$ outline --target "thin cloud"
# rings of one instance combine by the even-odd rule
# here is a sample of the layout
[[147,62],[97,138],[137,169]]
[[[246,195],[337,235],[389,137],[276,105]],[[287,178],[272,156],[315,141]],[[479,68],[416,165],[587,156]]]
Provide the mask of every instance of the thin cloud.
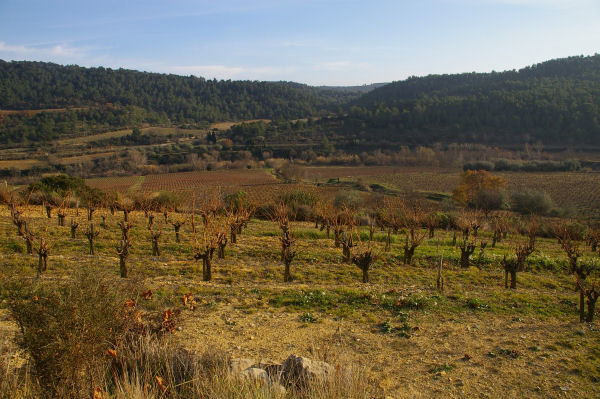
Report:
[[69,46],[64,44],[51,46],[31,46],[8,44],[4,42],[0,42],[0,53],[5,53],[22,57],[44,57],[48,56],[65,57],[77,57],[85,54],[84,49]]

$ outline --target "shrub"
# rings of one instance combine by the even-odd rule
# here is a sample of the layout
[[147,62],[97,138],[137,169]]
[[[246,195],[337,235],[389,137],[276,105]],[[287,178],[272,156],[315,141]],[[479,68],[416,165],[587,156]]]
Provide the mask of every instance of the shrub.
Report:
[[302,205],[310,206],[311,207],[315,205],[319,199],[317,194],[313,191],[310,191],[299,188],[286,192],[280,195],[278,199],[285,204],[294,209]]
[[107,350],[116,348],[138,326],[137,313],[131,302],[126,302],[133,291],[131,287],[117,284],[114,279],[99,276],[98,271],[82,270],[71,281],[50,283],[14,282],[10,288],[12,294],[9,303],[11,313],[20,329],[21,333],[18,343],[28,354],[32,360],[34,373],[46,397],[86,397],[103,381],[107,365]]
[[353,209],[358,209],[362,203],[362,199],[360,195],[357,191],[341,191],[336,194],[334,201],[334,206],[339,209],[341,209],[345,207]]
[[554,209],[554,204],[548,193],[532,190],[524,190],[526,191],[516,192],[511,195],[511,206],[513,211],[525,214],[548,215]]
[[236,212],[239,210],[248,206],[248,202],[247,193],[241,190],[234,192],[235,193],[227,194],[224,198],[224,202],[227,207],[233,211]]
[[490,171],[494,171],[494,165],[492,162],[484,161],[477,161],[475,162],[470,162],[463,165],[463,169],[464,171],[471,170],[476,171],[481,170]]
[[506,194],[502,191],[496,190],[481,190],[474,194],[473,200],[471,205],[475,208],[483,211],[487,213],[493,210],[497,210],[504,209],[507,202]]
[[161,191],[153,197],[152,201],[154,205],[158,208],[177,209],[181,204],[182,200],[180,196],[176,193],[169,191]]

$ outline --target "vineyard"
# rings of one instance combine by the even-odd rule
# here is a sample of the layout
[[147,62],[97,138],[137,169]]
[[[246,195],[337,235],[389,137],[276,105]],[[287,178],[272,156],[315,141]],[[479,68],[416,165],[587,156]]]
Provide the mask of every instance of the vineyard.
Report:
[[[460,181],[460,173],[455,170],[440,170],[428,168],[404,167],[363,167],[298,167],[297,175],[301,176],[302,186],[319,193],[323,198],[333,198],[339,190],[357,189],[366,192],[389,191],[393,193],[418,195],[423,198],[433,195],[439,198],[448,197]],[[189,201],[194,193],[205,192],[218,188],[225,193],[233,192],[239,189],[246,191],[255,203],[272,203],[281,191],[292,186],[282,182],[266,171],[252,169],[250,170],[231,170],[207,172],[189,172],[153,175],[138,177],[113,177],[89,179],[89,185],[106,190],[114,190],[125,192],[133,189],[148,193],[166,190],[176,192]],[[597,218],[600,207],[600,173],[595,172],[583,173],[530,173],[502,172],[497,174],[506,179],[508,194],[526,189],[546,192],[560,207],[572,207],[580,216]]]
[[[500,396],[531,397],[594,397],[600,373],[600,333],[592,299],[600,293],[598,265],[600,234],[595,228],[571,221],[526,217],[516,218],[503,211],[488,215],[472,210],[457,210],[449,214],[424,210],[417,203],[390,197],[375,205],[354,206],[334,202],[334,187],[285,185],[263,171],[250,170],[96,179],[88,182],[95,187],[122,193],[96,203],[84,195],[79,205],[68,195],[61,200],[38,194],[23,198],[3,193],[5,205],[0,209],[0,248],[3,254],[0,277],[9,282],[15,275],[48,283],[68,278],[87,266],[123,281],[135,281],[138,288],[131,292],[131,303],[140,308],[139,323],[150,323],[152,312],[163,312],[158,328],[178,345],[199,353],[218,347],[238,358],[283,359],[291,352],[302,352],[333,363],[341,361],[358,365],[368,388],[345,397],[428,397]],[[157,203],[150,193],[167,190],[195,199],[196,207],[178,212],[175,205]],[[18,330],[4,308],[0,328],[11,334]],[[299,220],[298,200],[305,199],[312,209]],[[409,172],[389,176],[388,184],[411,179]],[[262,217],[257,219],[255,198],[263,200]],[[491,383],[480,378],[493,373],[497,378]],[[364,177],[383,181],[376,174]],[[235,188],[252,194],[243,196]]]

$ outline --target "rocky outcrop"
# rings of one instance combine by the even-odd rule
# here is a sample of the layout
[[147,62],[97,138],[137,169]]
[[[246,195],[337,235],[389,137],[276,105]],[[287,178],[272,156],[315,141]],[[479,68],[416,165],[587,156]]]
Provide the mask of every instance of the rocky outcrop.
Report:
[[251,359],[235,358],[230,360],[230,370],[233,375],[243,378],[247,378],[257,383],[265,384],[269,384],[276,390],[285,395],[285,386],[302,388],[311,382],[318,381],[326,382],[332,375],[333,369],[328,363],[294,355],[290,355],[282,364],[267,362],[263,363],[257,362]]
[[287,385],[304,386],[310,382],[316,380],[321,381],[325,381],[332,375],[332,366],[325,362],[313,360],[303,357],[297,357],[291,354],[284,362],[282,365],[281,372],[282,381]]

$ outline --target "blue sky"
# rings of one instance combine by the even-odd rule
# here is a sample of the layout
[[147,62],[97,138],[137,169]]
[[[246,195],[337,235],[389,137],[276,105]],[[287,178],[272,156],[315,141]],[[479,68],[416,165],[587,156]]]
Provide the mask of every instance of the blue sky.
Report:
[[0,0],[0,59],[49,61],[59,63],[134,69],[222,79],[288,80],[317,85],[352,85],[399,80],[415,75],[513,69],[550,59],[574,55],[600,53],[600,0],[368,0],[171,0],[154,1],[122,0],[118,1]]

